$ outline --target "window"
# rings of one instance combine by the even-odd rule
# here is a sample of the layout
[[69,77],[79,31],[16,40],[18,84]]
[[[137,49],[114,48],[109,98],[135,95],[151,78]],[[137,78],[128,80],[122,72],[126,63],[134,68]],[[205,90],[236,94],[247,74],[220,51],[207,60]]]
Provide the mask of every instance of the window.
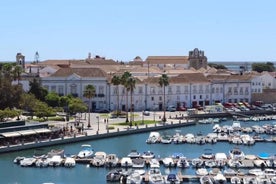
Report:
[[56,86],[51,86],[51,92],[56,92]]
[[238,95],[238,88],[236,87],[234,87],[234,95]]
[[159,96],[159,101],[162,101],[162,96]]
[[118,87],[116,86],[117,87],[113,87],[113,95],[118,95]]
[[99,86],[99,94],[104,94],[104,86]]
[[205,93],[209,93],[209,86],[207,84],[205,87]]
[[216,93],[219,93],[219,87],[216,87]]
[[60,95],[64,95],[64,90],[63,86],[58,86],[58,94]]
[[193,86],[193,93],[197,93],[197,89],[196,86]]
[[176,88],[176,93],[179,94],[181,93],[180,86],[176,86],[177,90]]
[[193,95],[193,99],[195,100],[196,99],[196,95]]
[[189,91],[188,86],[185,86],[184,89],[184,93],[189,93]]
[[154,97],[151,97],[151,101],[154,101]]
[[215,89],[216,88],[212,87],[212,93],[215,93]]
[[199,93],[203,93],[203,85],[199,85]]
[[163,94],[163,91],[161,87],[159,87],[158,90],[158,94]]
[[172,87],[170,86],[168,86],[168,94],[172,94]]
[[155,87],[151,87],[150,90],[151,94],[155,94]]
[[243,87],[241,87],[240,90],[240,95],[243,95]]
[[138,88],[138,92],[139,94],[143,94],[143,87],[139,86]]
[[199,98],[202,99],[202,95],[200,95]]

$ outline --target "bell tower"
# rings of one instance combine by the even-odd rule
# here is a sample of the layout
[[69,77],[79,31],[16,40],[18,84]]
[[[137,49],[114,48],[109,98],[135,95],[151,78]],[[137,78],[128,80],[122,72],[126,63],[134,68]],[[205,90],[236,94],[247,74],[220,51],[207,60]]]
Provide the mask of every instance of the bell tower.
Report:
[[195,50],[189,52],[189,68],[193,68],[197,70],[201,68],[205,68],[206,70],[207,66],[207,58],[204,54],[204,51],[202,51],[197,48],[193,49]]
[[16,61],[17,65],[21,66],[23,70],[24,68],[25,70],[25,56],[20,53],[17,53],[16,57]]

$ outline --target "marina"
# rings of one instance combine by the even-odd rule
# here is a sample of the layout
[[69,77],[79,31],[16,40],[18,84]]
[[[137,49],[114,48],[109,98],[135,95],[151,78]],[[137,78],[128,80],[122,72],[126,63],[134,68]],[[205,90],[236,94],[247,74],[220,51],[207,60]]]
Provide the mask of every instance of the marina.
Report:
[[[241,161],[239,167],[236,165],[229,166],[229,151],[237,147],[237,145],[226,142],[218,142],[214,144],[147,144],[146,140],[151,132],[148,132],[139,134],[115,137],[99,140],[88,141],[84,144],[90,144],[93,148],[95,152],[99,151],[103,151],[108,155],[112,154],[119,158],[118,163],[120,163],[121,159],[135,150],[140,153],[148,152],[149,151],[155,154],[155,158],[159,159],[161,175],[166,178],[171,173],[175,173],[182,182],[197,183],[199,182],[201,177],[196,174],[197,168],[206,168],[208,175],[213,176],[213,170],[218,169],[223,173],[227,169],[231,168],[237,172],[239,170],[234,176],[240,179],[249,180],[248,177],[253,175],[248,175],[248,171],[251,169],[275,169],[273,165],[262,166],[263,157],[269,156],[274,156],[276,152],[272,149],[275,143],[270,141],[257,143],[252,146],[244,145],[239,145],[239,148],[245,153],[245,159]],[[6,155],[9,159],[9,162],[0,163],[12,168],[16,171],[27,174],[30,170],[35,173],[42,172],[51,173],[51,178],[46,178],[42,176],[40,180],[42,182],[49,181],[56,183],[77,183],[76,179],[69,176],[70,180],[65,178],[61,181],[59,176],[54,173],[53,172],[58,170],[61,175],[69,172],[72,173],[82,173],[83,181],[82,183],[94,182],[105,183],[107,182],[106,178],[108,173],[112,171],[114,167],[99,166],[94,166],[90,163],[94,158],[76,159],[76,165],[72,168],[68,170],[61,166],[55,167],[47,167],[40,169],[33,167],[21,167],[11,163],[11,161],[18,156],[23,157],[33,155],[34,150],[28,150]],[[227,156],[227,160],[225,160],[225,166],[219,166],[207,167],[204,165],[195,167],[191,164],[193,160],[201,157],[208,147],[214,154],[219,153],[225,153]],[[174,135],[176,132],[185,135],[189,133],[195,134],[200,131],[203,134],[207,134],[212,131],[214,124],[197,124],[192,126],[168,129],[158,131],[160,135]],[[166,167],[162,161],[166,158],[174,154],[175,153],[182,153],[187,159],[190,164],[188,167],[179,167],[175,166],[171,167]],[[63,149],[66,155],[76,155],[81,149],[81,143],[74,143],[56,147],[52,147],[49,151],[56,149]],[[145,173],[149,172],[150,167],[146,161],[144,166],[140,166],[139,170],[143,169]],[[242,127],[255,125],[257,122],[241,122]],[[220,126],[232,125],[233,121],[231,120],[220,122]],[[262,126],[266,124],[272,124],[275,122],[271,120],[272,121],[259,121],[258,125]],[[229,184],[232,177],[229,176],[224,174]],[[128,167],[127,168],[129,172],[138,168]],[[28,180],[25,176],[21,176],[20,181]],[[127,169],[124,167],[116,166],[115,169]],[[212,159],[208,159],[210,164],[213,163]],[[266,137],[272,136],[264,134]],[[264,160],[267,162],[271,160]],[[146,180],[147,176],[143,179]],[[206,160],[203,159],[206,164]]]

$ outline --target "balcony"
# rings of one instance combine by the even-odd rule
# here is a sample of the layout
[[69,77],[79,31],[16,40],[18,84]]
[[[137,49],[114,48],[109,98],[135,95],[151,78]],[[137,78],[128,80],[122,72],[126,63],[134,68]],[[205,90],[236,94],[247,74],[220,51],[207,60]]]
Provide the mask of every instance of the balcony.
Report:
[[[99,98],[105,97],[105,94],[99,93],[101,94],[97,94],[97,97],[101,97]],[[96,96],[96,95],[95,94],[95,96]]]

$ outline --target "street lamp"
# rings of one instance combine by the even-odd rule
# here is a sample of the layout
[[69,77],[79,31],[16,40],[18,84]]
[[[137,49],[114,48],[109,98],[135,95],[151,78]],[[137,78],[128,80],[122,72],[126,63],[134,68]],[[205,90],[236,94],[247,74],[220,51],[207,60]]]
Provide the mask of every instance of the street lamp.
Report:
[[142,125],[144,125],[144,111],[142,111]]
[[96,116],[98,125],[97,133],[99,133],[99,116]]

